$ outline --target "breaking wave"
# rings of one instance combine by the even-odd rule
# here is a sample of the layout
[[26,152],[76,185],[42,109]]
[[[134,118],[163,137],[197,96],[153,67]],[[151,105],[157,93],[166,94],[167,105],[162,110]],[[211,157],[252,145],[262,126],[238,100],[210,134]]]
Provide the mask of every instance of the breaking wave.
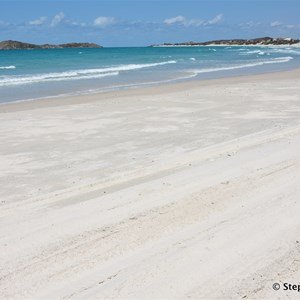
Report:
[[16,69],[16,67],[12,65],[10,66],[0,66],[0,69]]
[[28,75],[16,76],[0,76],[0,86],[21,85],[37,83],[45,82],[49,82],[70,80],[93,79],[101,78],[109,76],[117,76],[121,72],[141,69],[160,66],[168,64],[174,64],[177,62],[174,60],[170,61],[156,63],[142,64],[133,64],[121,65],[113,67],[102,68],[92,69],[87,69],[68,71],[57,73],[51,73]]
[[199,75],[197,74],[205,73],[222,71],[226,71],[231,70],[240,69],[253,67],[260,66],[267,64],[284,63],[288,62],[294,58],[289,56],[287,57],[283,57],[272,59],[273,60],[263,61],[257,62],[231,66],[226,67],[208,68],[196,70],[193,70],[192,73],[195,76]]

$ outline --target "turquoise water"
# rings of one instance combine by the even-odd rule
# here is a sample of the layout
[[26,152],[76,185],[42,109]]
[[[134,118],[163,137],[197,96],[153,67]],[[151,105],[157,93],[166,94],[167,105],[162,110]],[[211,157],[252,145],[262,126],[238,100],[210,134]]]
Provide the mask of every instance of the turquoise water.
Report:
[[170,47],[152,48],[148,47],[134,48],[70,49],[45,49],[0,51],[0,103],[63,95],[93,93],[104,91],[195,79],[205,79],[269,72],[300,67],[300,49],[288,47]]

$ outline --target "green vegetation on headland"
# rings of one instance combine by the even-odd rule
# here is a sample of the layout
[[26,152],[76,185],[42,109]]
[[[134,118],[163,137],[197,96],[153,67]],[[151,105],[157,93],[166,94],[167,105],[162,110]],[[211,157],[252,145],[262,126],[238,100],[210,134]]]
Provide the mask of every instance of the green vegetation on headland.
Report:
[[4,41],[0,42],[0,50],[4,50],[25,49],[49,49],[70,48],[101,48],[103,47],[99,45],[94,43],[70,43],[54,45],[55,44],[47,44],[39,45],[10,40],[6,41]]
[[151,45],[151,47],[158,47],[179,46],[202,46],[219,45],[232,46],[237,45],[241,46],[254,45],[260,46],[261,45],[267,45],[271,46],[282,45],[287,45],[300,44],[300,40],[298,39],[286,38],[280,38],[262,37],[264,38],[246,39],[238,39],[220,40],[216,40],[204,42],[196,42],[190,41],[192,42],[174,43],[167,43],[155,45]]

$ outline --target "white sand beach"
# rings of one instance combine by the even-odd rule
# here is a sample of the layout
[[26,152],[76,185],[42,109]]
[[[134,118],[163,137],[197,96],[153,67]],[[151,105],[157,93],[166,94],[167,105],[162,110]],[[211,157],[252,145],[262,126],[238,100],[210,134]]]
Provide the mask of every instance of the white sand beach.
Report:
[[[175,84],[92,95],[52,99],[0,105],[0,299],[173,299],[178,298],[213,299],[296,299],[300,294],[295,290],[284,290],[284,283],[299,284],[300,273],[300,69],[286,72]],[[280,283],[280,290],[276,291],[271,287],[275,283]]]

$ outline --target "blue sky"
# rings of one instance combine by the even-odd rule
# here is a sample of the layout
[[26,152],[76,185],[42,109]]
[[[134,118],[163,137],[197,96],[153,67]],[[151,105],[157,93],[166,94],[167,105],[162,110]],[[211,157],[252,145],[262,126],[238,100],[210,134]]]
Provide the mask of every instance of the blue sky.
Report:
[[167,42],[204,41],[216,39],[239,38],[250,38],[266,36],[300,38],[300,0],[162,0],[35,0],[0,0],[0,40],[11,39],[37,43],[91,42],[95,42],[105,46],[144,46],[152,44]]

